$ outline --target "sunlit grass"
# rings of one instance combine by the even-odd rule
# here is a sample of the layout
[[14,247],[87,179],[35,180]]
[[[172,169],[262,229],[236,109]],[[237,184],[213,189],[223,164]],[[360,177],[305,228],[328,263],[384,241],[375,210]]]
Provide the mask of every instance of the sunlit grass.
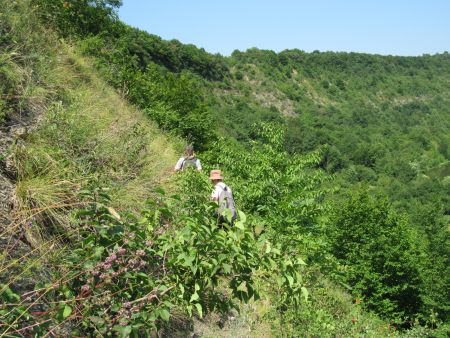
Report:
[[[110,188],[113,207],[138,212],[156,186],[166,185],[173,166],[177,159],[177,150],[181,144],[180,139],[168,136],[157,128],[143,113],[128,104],[119,94],[100,79],[90,61],[77,55],[75,48],[64,42],[56,40],[52,32],[30,20],[32,8],[26,0],[15,3],[2,1],[1,18],[7,17],[17,40],[0,53],[1,81],[15,91],[16,109],[7,113],[19,119],[28,116],[33,122],[24,134],[18,135],[11,145],[10,153],[16,179],[13,203],[12,224],[0,229],[1,238],[12,238],[0,252],[0,283],[13,289],[22,288],[30,279],[37,283],[52,283],[51,274],[66,275],[72,267],[59,265],[60,257],[65,254],[67,240],[76,238],[78,229],[72,212],[85,204],[78,192],[82,189],[97,186]],[[22,251],[16,253],[18,240]],[[26,252],[22,242],[26,242],[29,247]],[[6,289],[0,289],[0,299]],[[29,306],[22,300],[23,305]]]
[[[63,100],[48,106],[41,119],[41,123],[35,132],[27,138],[24,145],[16,148],[16,165],[19,175],[16,191],[18,221],[24,223],[37,219],[59,226],[66,227],[70,222],[68,215],[72,205],[77,202],[77,192],[84,185],[94,184],[103,185],[111,188],[114,206],[138,210],[149,196],[154,188],[166,181],[177,158],[173,143],[142,113],[129,105],[112,89],[96,76],[88,61],[76,55],[72,48],[64,45],[65,55],[60,56],[60,64],[54,66],[59,75],[51,77],[52,81],[60,81]],[[34,234],[37,239],[43,235]]]

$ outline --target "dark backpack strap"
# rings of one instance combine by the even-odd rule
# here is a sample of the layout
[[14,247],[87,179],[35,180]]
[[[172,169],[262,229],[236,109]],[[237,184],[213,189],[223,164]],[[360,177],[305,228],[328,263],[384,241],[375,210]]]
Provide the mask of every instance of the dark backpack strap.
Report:
[[228,186],[224,184],[223,190],[226,194],[225,197],[226,195],[225,200],[225,204],[226,208],[229,208],[229,202],[230,204],[229,197],[229,193]]

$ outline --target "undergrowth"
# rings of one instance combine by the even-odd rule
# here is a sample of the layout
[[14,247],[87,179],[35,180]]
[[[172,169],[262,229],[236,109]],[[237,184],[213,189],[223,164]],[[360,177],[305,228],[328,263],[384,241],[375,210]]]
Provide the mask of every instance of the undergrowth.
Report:
[[[244,146],[213,137],[201,159],[205,169],[222,168],[232,187],[241,212],[234,226],[220,222],[213,216],[215,207],[208,199],[211,187],[205,174],[194,172],[171,175],[182,140],[168,132],[163,132],[147,119],[151,116],[163,127],[190,137],[191,132],[197,133],[195,141],[202,142],[212,127],[196,84],[200,81],[188,73],[172,74],[155,65],[144,71],[134,69],[134,77],[113,78],[113,69],[80,55],[70,37],[74,17],[70,17],[71,2],[47,1],[56,12],[49,16],[54,20],[63,19],[67,40],[58,40],[55,33],[41,25],[34,14],[43,8],[32,5],[46,1],[1,1],[0,38],[0,123],[19,123],[24,115],[34,119],[33,129],[19,134],[5,156],[13,164],[15,181],[14,222],[0,234],[29,244],[27,252],[14,252],[15,244],[1,253],[0,274],[0,336],[47,336],[94,335],[139,336],[187,334],[193,331],[208,336],[232,335],[330,337],[427,336],[432,330],[414,323],[409,331],[397,332],[395,326],[365,311],[365,300],[348,295],[346,283],[339,287],[323,274],[347,269],[328,253],[329,244],[324,234],[330,208],[324,197],[334,190],[323,188],[332,179],[320,168],[321,152],[292,156],[283,149],[284,131],[273,123],[254,124],[250,142]],[[88,14],[111,13],[108,6],[93,8],[78,1],[76,9]],[[122,90],[120,94],[99,77],[94,64],[107,74],[107,80]],[[126,103],[122,94],[147,112],[142,112]],[[80,44],[91,48],[97,38],[90,37]],[[152,89],[143,94],[138,80]],[[96,2],[101,5],[119,4],[114,0]],[[211,319],[218,317],[222,331]],[[123,61],[122,55],[111,55]],[[121,88],[126,79],[128,87]]]

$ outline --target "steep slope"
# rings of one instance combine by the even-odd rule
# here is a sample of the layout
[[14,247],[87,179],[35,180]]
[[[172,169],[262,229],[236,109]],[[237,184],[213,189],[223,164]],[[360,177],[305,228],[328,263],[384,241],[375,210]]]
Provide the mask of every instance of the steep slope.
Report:
[[[0,23],[1,30],[9,34],[2,36],[2,44],[0,77],[11,80],[2,90],[1,178],[2,182],[1,206],[0,319],[0,334],[23,335],[48,335],[67,336],[78,329],[79,313],[74,313],[79,296],[83,304],[87,301],[80,293],[80,285],[75,285],[72,291],[68,291],[71,279],[66,277],[72,273],[84,273],[86,261],[104,250],[100,245],[91,255],[86,239],[85,226],[94,227],[98,219],[107,220],[104,227],[109,228],[119,225],[128,229],[137,225],[117,220],[119,211],[137,214],[157,186],[172,190],[169,178],[181,140],[159,130],[144,113],[132,107],[113,89],[102,80],[90,60],[80,56],[70,43],[58,40],[54,32],[39,25],[36,21],[28,1],[12,2],[1,2],[5,20]],[[245,308],[235,323],[221,319],[224,331],[217,326],[215,314],[203,321],[196,320],[194,331],[203,335],[270,335],[271,322],[262,318],[273,307],[255,304]],[[241,242],[246,245],[253,235],[252,227],[247,227],[244,241],[237,227],[226,240],[236,239],[232,246],[215,248],[215,252],[244,258],[235,265],[245,267],[262,242],[249,242],[251,246],[240,248]],[[207,249],[198,265],[218,263],[215,257],[210,257],[209,251],[222,244],[223,232],[214,227],[214,222],[200,213],[200,220],[209,226],[201,226],[208,233],[215,229],[213,241],[202,240],[194,247],[184,244],[178,249],[199,250],[203,245]],[[192,285],[180,284],[193,294],[184,296],[188,300],[197,296],[197,284],[203,279],[184,272]],[[156,221],[158,212],[165,228],[167,213],[181,212],[174,208],[169,210],[163,208],[146,210]],[[164,263],[151,258],[151,270],[145,274],[138,272],[148,282],[155,269],[165,269]],[[101,214],[80,221],[73,212],[81,209],[86,214],[91,206]],[[175,307],[173,320],[165,331],[169,335],[180,330]],[[76,262],[66,259],[78,251],[88,254]],[[178,240],[170,235],[165,238],[164,247],[172,247]],[[111,197],[106,210],[100,202],[104,191]],[[228,300],[221,294],[230,292],[227,288],[220,288],[218,294],[226,306]],[[176,294],[165,303],[177,302],[182,296]],[[94,235],[94,242],[104,240],[100,231]],[[196,308],[209,305],[207,296]],[[203,189],[210,189],[201,179],[193,187],[201,183]],[[193,329],[182,329],[180,335],[185,335]],[[232,269],[230,278],[240,278]],[[167,319],[167,312],[160,312],[161,318]],[[203,190],[200,194],[202,198],[209,195]],[[138,241],[136,245],[147,245],[145,241]],[[187,225],[197,227],[192,219]],[[222,269],[230,269],[231,265],[226,263]],[[52,293],[58,285],[63,289]],[[104,306],[100,310],[107,311],[110,306]],[[215,268],[219,277],[224,273]],[[167,278],[179,279],[178,274]],[[181,320],[189,322],[183,314]],[[201,209],[206,214],[208,206]],[[156,225],[148,223],[148,229]],[[90,316],[85,321],[92,323]],[[67,278],[66,285],[61,278]]]
[[75,55],[69,47],[61,45],[57,63],[51,71],[58,73],[59,80],[53,79],[52,85],[57,89],[58,101],[53,101],[44,108],[39,124],[32,133],[28,133],[18,147],[14,148],[14,160],[18,178],[15,191],[17,203],[15,212],[22,224],[35,221],[39,223],[45,220],[60,225],[67,223],[66,212],[68,206],[78,203],[77,190],[94,184],[98,186],[109,187],[114,207],[139,210],[153,189],[169,177],[170,170],[176,158],[174,147],[161,132],[141,113],[127,104],[123,99],[94,74],[88,63]]
[[[321,153],[299,154],[285,140],[298,140],[290,133],[286,138],[281,125],[304,116],[314,132],[333,106],[343,110],[352,101],[343,92],[352,85],[334,78],[334,58],[314,64],[315,54],[303,66],[296,56],[265,54],[262,62],[237,57],[227,60],[175,41],[168,42],[118,23],[110,7],[119,4],[117,0],[100,0],[96,2],[51,0],[24,0],[13,2],[0,2],[8,20],[1,22],[2,46],[0,77],[11,80],[2,88],[1,115],[6,121],[3,164],[8,190],[1,208],[7,209],[6,244],[2,249],[1,282],[0,333],[61,335],[140,335],[185,336],[191,333],[207,336],[393,336],[402,335],[384,321],[363,311],[370,303],[335,286],[338,282],[349,290],[342,274],[353,269],[367,279],[381,276],[369,263],[375,250],[364,249],[367,258],[356,268],[338,260],[343,242],[352,237],[335,233],[335,258],[329,253],[329,206],[324,203],[330,168],[321,159]],[[420,275],[398,286],[396,275],[405,273],[398,257],[416,265],[416,257],[405,257],[414,247],[408,239],[413,234],[388,206],[381,208],[377,201],[361,199],[361,207],[348,206],[341,222],[388,233],[393,229],[407,236],[404,242],[390,236],[370,236],[376,248],[381,243],[392,267],[384,277],[393,291],[380,301],[389,310],[398,304],[391,299],[411,283],[415,291]],[[177,195],[165,194],[154,188],[175,191],[169,175],[182,141],[171,135],[182,135],[207,150],[200,155],[205,169],[222,168],[243,211],[232,228],[212,216],[215,206],[208,201],[210,186],[206,176],[193,171],[176,176]],[[401,313],[394,319],[406,328],[414,328],[404,334],[428,334],[437,324],[433,297],[430,318],[416,317],[432,327],[419,326]],[[219,139],[213,125],[214,107],[223,132],[245,141],[239,144],[229,138]],[[58,30],[60,36],[38,24],[35,14]],[[29,129],[9,128],[18,121],[15,116],[29,116],[20,123]],[[349,73],[354,71],[351,60],[339,65]],[[432,91],[445,88],[446,72]],[[321,143],[312,136],[310,146],[300,150],[311,150]],[[405,99],[391,93],[386,102]],[[249,130],[250,123],[271,120]],[[229,78],[225,63],[229,61],[233,78]],[[242,59],[249,73],[239,70]],[[356,120],[364,124],[364,116],[355,114]],[[129,106],[124,97],[143,110]],[[157,129],[149,117],[167,131]],[[324,81],[322,71],[334,81]],[[231,311],[232,306],[240,307],[241,313]],[[444,236],[432,245],[446,241]],[[355,217],[354,209],[363,212]],[[341,112],[331,111],[333,118]],[[435,273],[430,281],[440,278]],[[10,199],[14,207],[10,213]]]
[[[437,312],[445,322],[449,305],[445,300],[444,281],[435,289],[427,280],[444,280],[445,272],[433,264],[435,249],[446,238],[445,222],[448,211],[448,185],[445,177],[431,178],[424,174],[436,166],[445,165],[448,155],[449,54],[413,58],[344,53],[305,53],[297,50],[278,53],[254,49],[222,59],[229,64],[230,72],[212,81],[199,69],[189,64],[195,52],[183,54],[185,68],[173,73],[160,65],[162,59],[166,67],[180,62],[175,53],[166,55],[172,43],[159,40],[153,46],[153,36],[140,32],[138,39],[131,27],[102,38],[87,38],[82,43],[84,52],[94,56],[106,79],[116,87],[126,90],[128,99],[143,109],[160,125],[192,139],[199,146],[212,151],[204,153],[208,166],[220,166],[229,177],[228,182],[240,188],[235,192],[240,205],[263,223],[269,222],[277,237],[288,228],[288,219],[296,230],[323,223],[321,230],[333,228],[328,214],[319,220],[303,218],[302,209],[308,205],[319,208],[323,199],[313,192],[311,199],[306,197],[305,186],[288,188],[303,175],[283,166],[299,156],[319,159],[311,170],[321,177],[321,169],[337,178],[324,185],[337,188],[327,197],[337,203],[334,211],[337,215],[350,195],[368,190],[378,196],[373,203],[385,210],[391,210],[390,206],[384,207],[383,196],[388,196],[398,212],[407,212],[410,226],[405,242],[404,259],[414,266],[412,275],[421,276],[411,281],[411,287],[397,285],[398,278],[386,275],[377,287],[382,289],[392,282],[393,287],[385,299],[372,307],[385,308],[385,317],[394,316],[406,326],[412,325],[407,316],[425,316],[424,321],[434,321],[428,314]],[[401,308],[409,296],[395,295],[396,290],[420,289],[419,300],[410,308]],[[374,253],[369,249],[366,263],[370,272],[384,274],[382,267],[371,261]],[[449,252],[442,247],[438,266],[444,267]],[[362,288],[353,290],[354,296],[378,293]],[[425,259],[418,263],[413,253],[417,246]],[[254,144],[260,144],[265,151],[255,156]],[[377,222],[371,225],[389,229],[389,223]],[[176,114],[163,113],[168,105]],[[397,266],[401,275],[407,264]],[[217,134],[225,136],[225,140],[217,142]],[[291,218],[279,216],[289,210]],[[326,234],[322,232],[324,242],[331,242]],[[373,239],[377,244],[384,239],[380,236]],[[393,226],[402,228],[401,222],[394,222]],[[429,223],[433,224],[433,231],[428,231]],[[213,118],[218,134],[211,125]],[[337,270],[336,275],[348,274]],[[293,156],[285,157],[285,150]],[[361,217],[359,226],[365,227]],[[311,157],[305,155],[316,150]],[[439,237],[439,244],[432,244]],[[340,263],[347,264],[344,258]]]
[[[64,254],[64,241],[76,231],[71,214],[86,203],[81,190],[107,189],[111,197],[111,207],[137,213],[156,187],[165,186],[170,190],[166,183],[177,158],[176,149],[182,143],[175,137],[170,137],[157,128],[144,114],[131,106],[113,89],[100,79],[88,60],[78,56],[71,46],[59,40],[54,33],[38,24],[28,2],[2,2],[0,50],[0,249],[0,297],[2,304],[0,315],[0,331],[4,333],[17,326],[3,327],[14,312],[2,307],[5,302],[10,302],[11,289],[20,294],[31,291],[40,283],[48,282],[52,271],[57,268],[59,257]],[[35,309],[42,310],[39,304]]]

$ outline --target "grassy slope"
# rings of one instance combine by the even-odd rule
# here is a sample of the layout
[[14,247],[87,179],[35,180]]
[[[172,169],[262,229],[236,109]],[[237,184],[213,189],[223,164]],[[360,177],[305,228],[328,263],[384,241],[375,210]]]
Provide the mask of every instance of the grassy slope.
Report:
[[[2,36],[0,55],[0,72],[2,95],[2,100],[0,126],[2,130],[2,144],[0,157],[3,181],[3,168],[11,178],[9,194],[1,194],[2,213],[6,206],[15,205],[12,211],[0,225],[0,282],[13,287],[20,292],[32,289],[37,281],[46,282],[50,271],[58,268],[58,255],[64,254],[60,239],[72,231],[77,231],[71,224],[71,212],[83,202],[79,190],[97,187],[108,188],[112,199],[111,205],[117,209],[138,212],[154,188],[162,186],[170,190],[169,175],[178,155],[176,149],[182,142],[162,132],[141,112],[132,107],[97,75],[90,61],[77,55],[76,51],[68,44],[58,40],[53,32],[37,24],[27,1],[13,2],[0,1],[1,13],[0,31],[8,33]],[[32,247],[23,244],[19,236]]]
[[[47,108],[37,129],[27,137],[22,147],[17,149],[16,164],[19,169],[19,178],[16,191],[20,207],[19,211],[27,215],[25,219],[31,218],[30,209],[41,211],[60,223],[65,223],[65,206],[76,200],[76,193],[78,189],[94,184],[98,186],[110,188],[114,206],[120,209],[139,210],[153,189],[167,181],[171,168],[176,160],[175,144],[178,140],[171,140],[164,134],[139,111],[130,106],[111,88],[98,77],[88,61],[76,55],[75,51],[68,46],[62,45],[54,70],[60,75],[53,85],[59,88],[62,100],[52,102]],[[39,216],[33,211],[33,217]]]
[[[22,224],[31,220],[46,222],[51,220],[59,224],[68,224],[67,208],[78,201],[77,194],[79,189],[91,186],[109,187],[114,207],[138,211],[155,186],[166,185],[172,167],[177,159],[176,148],[181,146],[181,140],[163,133],[141,112],[130,105],[98,76],[90,61],[80,56],[70,44],[59,40],[55,33],[39,23],[28,1],[9,2],[1,0],[0,50],[0,72],[1,86],[0,109],[4,121],[0,120],[11,135],[8,149],[1,154],[6,167],[11,166],[17,179],[15,193],[16,224]],[[20,133],[13,131],[23,129]]]

